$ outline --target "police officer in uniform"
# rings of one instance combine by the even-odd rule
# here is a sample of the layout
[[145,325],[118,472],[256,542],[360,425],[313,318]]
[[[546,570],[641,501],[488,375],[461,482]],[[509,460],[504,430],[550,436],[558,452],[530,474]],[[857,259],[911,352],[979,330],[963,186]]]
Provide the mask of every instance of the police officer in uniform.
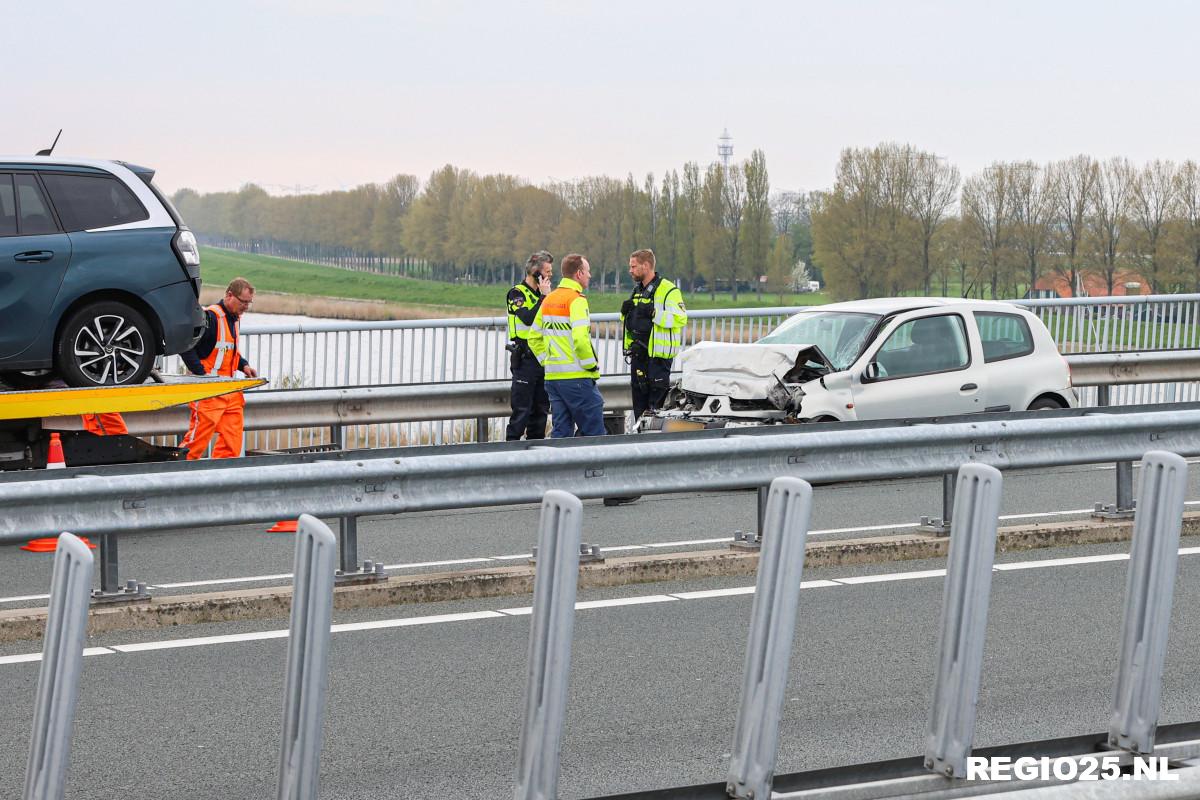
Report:
[[[635,423],[646,412],[660,408],[670,386],[670,376],[673,359],[681,349],[683,328],[688,320],[681,292],[672,282],[657,273],[655,255],[651,249],[640,249],[631,254],[628,268],[635,284],[630,297],[622,304],[621,315],[624,332],[624,352],[630,365],[632,398]],[[604,506],[617,506],[635,502],[641,495],[605,497]]]
[[655,255],[650,249],[640,249],[630,255],[629,272],[635,284],[631,295],[622,305],[621,313],[624,330],[624,350],[631,368],[631,386],[635,421],[648,411],[659,409],[670,386],[671,365],[682,346],[682,332],[687,320],[687,314],[680,289],[669,280],[657,273]]
[[544,439],[550,405],[544,382],[544,370],[530,349],[528,341],[530,330],[544,297],[550,292],[553,269],[553,256],[544,249],[531,255],[527,261],[525,278],[507,293],[507,309],[510,362],[512,376],[511,393],[512,414],[506,430],[506,440],[535,439]]

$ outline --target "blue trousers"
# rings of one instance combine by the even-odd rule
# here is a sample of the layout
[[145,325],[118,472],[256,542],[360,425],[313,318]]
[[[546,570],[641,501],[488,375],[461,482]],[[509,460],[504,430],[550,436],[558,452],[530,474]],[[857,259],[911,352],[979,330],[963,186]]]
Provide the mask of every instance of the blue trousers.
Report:
[[603,412],[603,399],[593,379],[589,378],[546,380],[545,387],[551,402],[552,429],[551,438],[567,438],[575,436],[604,435]]

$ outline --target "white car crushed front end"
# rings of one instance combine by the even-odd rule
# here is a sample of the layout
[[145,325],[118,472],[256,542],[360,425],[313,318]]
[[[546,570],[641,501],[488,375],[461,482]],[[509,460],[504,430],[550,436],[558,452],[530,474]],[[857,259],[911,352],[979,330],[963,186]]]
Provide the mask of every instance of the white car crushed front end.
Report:
[[839,403],[844,407],[849,402],[850,388],[848,381],[837,381],[843,388],[832,390],[824,385],[823,378],[832,373],[832,365],[817,346],[809,344],[779,344],[775,343],[735,344],[700,342],[681,353],[678,364],[682,374],[668,393],[661,410],[638,421],[638,431],[673,431],[800,422],[822,416],[832,416],[831,409]]

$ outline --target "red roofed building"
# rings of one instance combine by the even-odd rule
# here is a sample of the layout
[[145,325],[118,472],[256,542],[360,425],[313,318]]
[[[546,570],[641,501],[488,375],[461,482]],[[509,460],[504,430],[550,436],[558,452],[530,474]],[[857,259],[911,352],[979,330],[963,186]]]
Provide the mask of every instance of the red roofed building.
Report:
[[[1149,282],[1138,273],[1132,271],[1116,270],[1112,296],[1137,295],[1147,295],[1151,293]],[[1071,297],[1076,296],[1067,278],[1057,273],[1052,273],[1039,278],[1035,286],[1039,292],[1053,292],[1060,297]],[[1078,275],[1082,288],[1081,296],[1097,297],[1110,295],[1106,278],[1103,273],[1083,272]]]

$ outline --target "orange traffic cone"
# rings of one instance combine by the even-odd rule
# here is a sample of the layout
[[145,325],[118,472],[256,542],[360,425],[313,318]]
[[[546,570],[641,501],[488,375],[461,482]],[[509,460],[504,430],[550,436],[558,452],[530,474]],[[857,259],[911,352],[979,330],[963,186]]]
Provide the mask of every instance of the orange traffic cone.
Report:
[[[19,548],[26,551],[40,553],[49,552],[53,552],[57,549],[58,537],[44,537],[34,539]],[[91,549],[96,549],[96,545],[92,543],[85,537],[79,537],[86,546]]]
[[298,530],[298,520],[277,521],[271,528],[267,529],[267,532],[277,532],[296,533]]
[[46,469],[62,469],[66,467],[61,440],[60,433],[53,432],[50,439]]

